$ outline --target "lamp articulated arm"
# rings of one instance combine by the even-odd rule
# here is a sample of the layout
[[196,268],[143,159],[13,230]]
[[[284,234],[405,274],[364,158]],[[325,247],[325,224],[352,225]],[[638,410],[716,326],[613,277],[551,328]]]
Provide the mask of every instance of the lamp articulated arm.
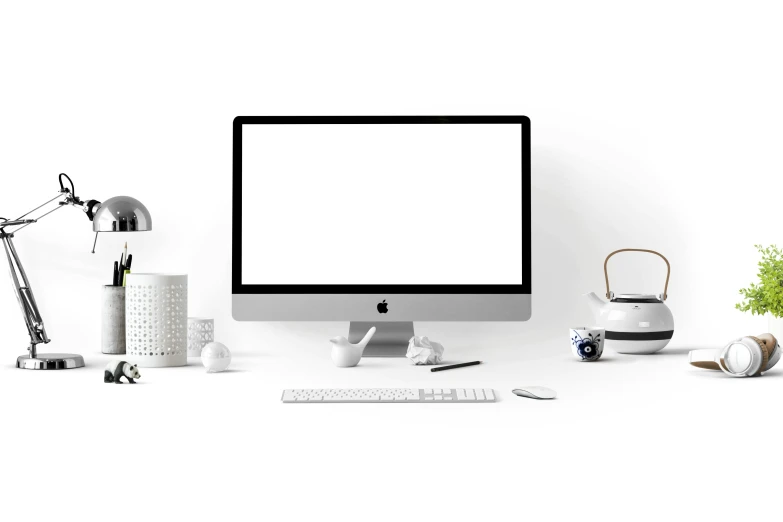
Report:
[[30,337],[30,357],[37,357],[36,344],[50,342],[30,284],[13,243],[13,236],[0,229],[0,238],[3,243],[9,265],[9,269],[18,303],[21,309]]
[[[83,203],[73,192],[73,184],[67,174],[62,173],[59,178],[61,188],[58,195],[21,216],[15,220],[6,220],[0,217],[0,239],[3,243],[16,296],[26,324],[30,338],[30,358],[37,357],[36,345],[50,342],[29,281],[13,242],[14,234],[19,231],[65,205],[81,206],[91,220],[92,220],[101,203],[93,199]],[[64,196],[58,206],[35,219],[25,219],[29,214]],[[62,182],[64,176],[71,182],[71,189],[65,188]],[[13,231],[7,232],[5,227],[16,227]]]
[[[74,185],[70,177],[64,173],[59,174],[60,192],[66,196],[64,201],[60,202],[60,205],[71,205],[81,207],[91,221],[93,220],[101,204],[98,200],[91,200],[83,201],[76,196]],[[63,185],[63,177],[67,178],[71,186],[70,190]]]

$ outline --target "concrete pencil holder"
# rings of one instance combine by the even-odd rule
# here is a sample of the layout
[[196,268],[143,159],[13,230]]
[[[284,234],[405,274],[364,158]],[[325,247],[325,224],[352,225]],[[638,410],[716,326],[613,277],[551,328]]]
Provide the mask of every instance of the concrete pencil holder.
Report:
[[105,354],[126,354],[125,287],[108,285],[103,287],[101,313],[102,318],[101,325],[101,352]]
[[188,279],[187,275],[145,274],[131,273],[126,276],[126,344],[129,360],[141,367],[156,367],[183,366],[187,364],[187,309]]

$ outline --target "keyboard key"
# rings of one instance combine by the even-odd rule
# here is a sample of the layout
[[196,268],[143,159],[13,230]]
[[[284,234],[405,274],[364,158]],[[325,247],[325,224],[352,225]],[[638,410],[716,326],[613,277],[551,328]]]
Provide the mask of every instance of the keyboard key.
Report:
[[465,395],[465,400],[471,400],[471,401],[476,399],[474,390],[472,389],[467,389],[465,390],[461,390]]

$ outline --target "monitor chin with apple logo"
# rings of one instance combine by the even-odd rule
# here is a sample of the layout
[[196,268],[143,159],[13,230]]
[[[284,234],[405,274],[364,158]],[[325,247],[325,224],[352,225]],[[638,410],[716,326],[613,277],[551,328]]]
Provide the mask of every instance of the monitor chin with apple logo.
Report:
[[236,321],[350,321],[349,336],[354,343],[374,324],[378,329],[364,355],[404,356],[416,321],[525,321],[531,316],[530,179],[530,120],[524,116],[238,116],[233,121],[232,310]]

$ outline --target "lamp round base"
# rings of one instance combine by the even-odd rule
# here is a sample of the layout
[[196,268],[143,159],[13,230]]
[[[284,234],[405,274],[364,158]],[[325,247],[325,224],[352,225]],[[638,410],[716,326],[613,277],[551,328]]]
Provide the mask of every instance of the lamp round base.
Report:
[[74,354],[66,354],[52,353],[50,354],[38,354],[33,359],[28,355],[19,356],[17,359],[17,368],[37,370],[56,370],[77,368],[84,367],[84,360],[82,356]]

